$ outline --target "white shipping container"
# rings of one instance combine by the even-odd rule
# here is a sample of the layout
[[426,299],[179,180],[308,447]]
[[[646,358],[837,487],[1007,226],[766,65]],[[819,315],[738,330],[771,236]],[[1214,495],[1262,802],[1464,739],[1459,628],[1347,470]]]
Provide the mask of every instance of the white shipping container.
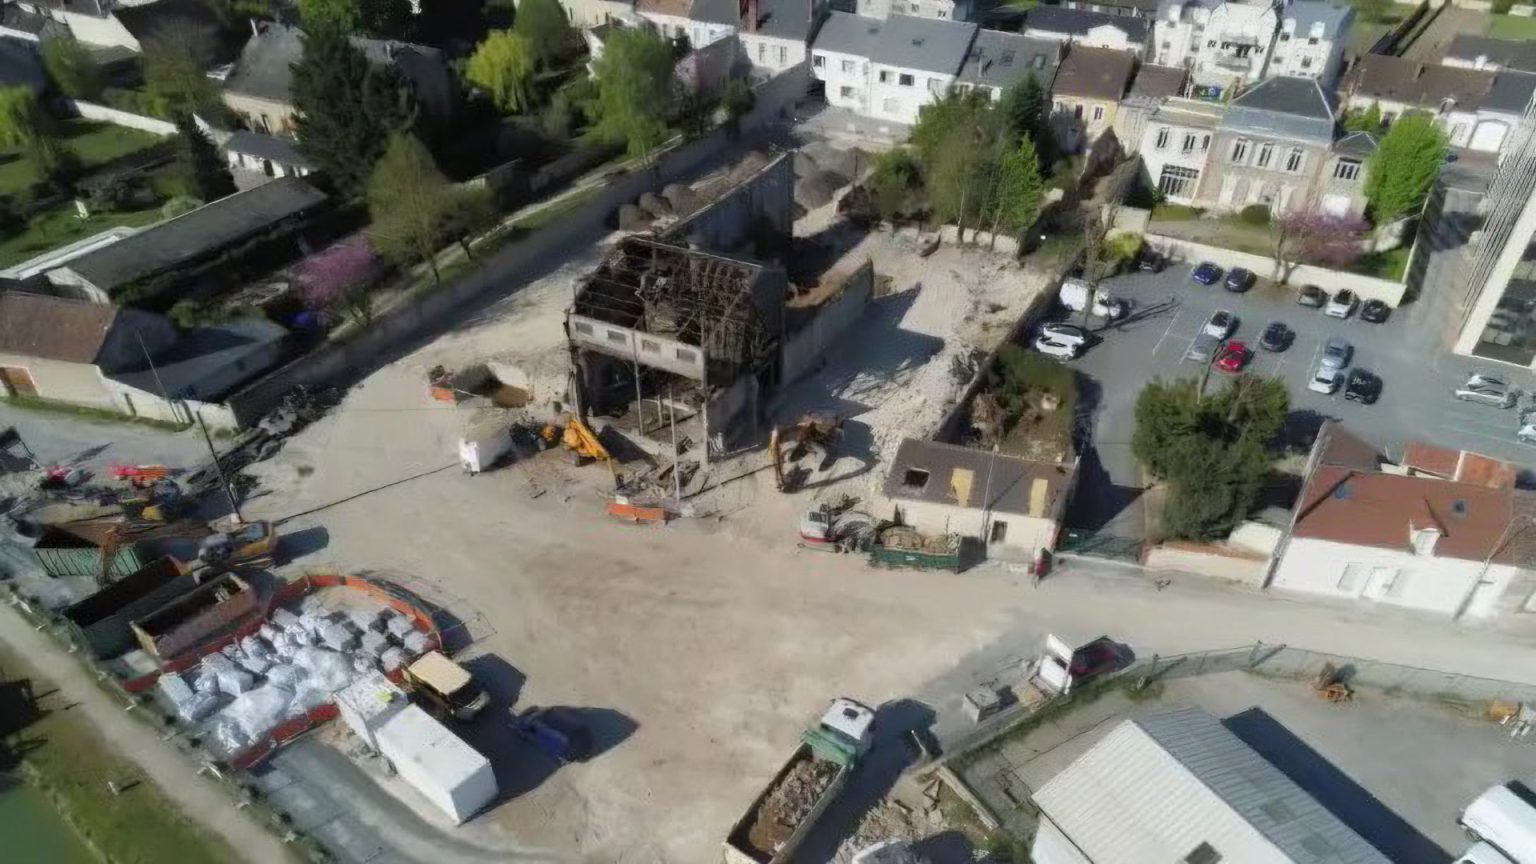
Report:
[[459,461],[463,470],[472,476],[490,468],[510,450],[512,444],[509,422],[503,417],[492,417],[472,423],[458,442]]
[[409,704],[386,720],[374,730],[379,752],[390,760],[398,774],[458,824],[463,822],[487,805],[499,791],[489,761],[420,708]]
[[356,682],[336,693],[335,700],[341,717],[351,730],[374,750],[380,750],[375,734],[376,730],[391,717],[403,710],[409,705],[408,696],[381,673],[375,673]]

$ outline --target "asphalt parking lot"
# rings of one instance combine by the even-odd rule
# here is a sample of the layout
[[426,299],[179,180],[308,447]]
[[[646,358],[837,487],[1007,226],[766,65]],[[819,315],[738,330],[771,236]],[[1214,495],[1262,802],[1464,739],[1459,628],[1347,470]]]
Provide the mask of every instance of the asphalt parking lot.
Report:
[[[1092,432],[1071,520],[1072,525],[1129,537],[1143,534],[1137,498],[1142,481],[1130,448],[1136,398],[1146,381],[1202,375],[1202,365],[1182,358],[1209,315],[1218,308],[1233,313],[1239,322],[1230,339],[1244,342],[1253,353],[1246,372],[1282,378],[1289,388],[1292,409],[1303,427],[1322,418],[1340,419],[1350,429],[1395,456],[1411,440],[1471,450],[1523,464],[1536,463],[1536,447],[1515,440],[1518,412],[1457,401],[1451,393],[1473,371],[1491,372],[1532,393],[1536,383],[1527,372],[1449,354],[1438,341],[1439,325],[1428,317],[1439,313],[1438,304],[1414,303],[1397,310],[1381,325],[1361,321],[1357,314],[1341,320],[1295,303],[1295,289],[1263,281],[1242,295],[1192,281],[1190,266],[1175,264],[1160,273],[1130,273],[1105,280],[1100,287],[1134,305],[1129,317],[1113,325],[1089,321],[1099,341],[1070,365],[1084,373],[1082,404],[1092,415]],[[1382,379],[1380,399],[1366,406],[1344,399],[1342,388],[1331,397],[1306,389],[1325,342],[1332,337],[1343,338],[1355,349],[1350,367],[1370,370]],[[1296,336],[1284,352],[1267,352],[1257,345],[1264,328],[1272,321],[1284,322]],[[1218,388],[1227,375],[1212,368],[1208,387]]]

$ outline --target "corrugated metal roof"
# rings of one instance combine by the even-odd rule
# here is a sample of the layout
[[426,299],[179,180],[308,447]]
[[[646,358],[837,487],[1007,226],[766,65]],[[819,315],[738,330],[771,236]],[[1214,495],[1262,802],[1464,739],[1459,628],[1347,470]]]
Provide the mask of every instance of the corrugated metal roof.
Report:
[[1208,713],[1193,707],[1128,719],[1035,793],[1034,798],[1043,811],[1095,864],[1139,864],[1182,861],[1204,842],[1221,855],[1221,860],[1254,864],[1388,864],[1389,860]]

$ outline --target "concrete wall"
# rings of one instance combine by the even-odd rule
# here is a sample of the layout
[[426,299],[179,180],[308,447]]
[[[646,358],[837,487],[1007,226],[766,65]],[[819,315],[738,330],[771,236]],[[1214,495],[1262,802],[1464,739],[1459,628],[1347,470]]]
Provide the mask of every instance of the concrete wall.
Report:
[[699,347],[653,334],[644,333],[571,313],[568,317],[568,335],[572,341],[590,350],[660,369],[700,381],[706,380],[706,367],[704,352]]
[[176,135],[176,126],[171,122],[120,110],[98,104],[75,100],[65,100],[67,106],[84,119],[110,123],[163,136]]
[[[259,605],[257,593],[232,574],[225,574],[210,581],[133,623],[135,634],[146,652],[163,660],[180,654],[256,612]],[[223,599],[204,606],[219,591],[229,592]]]
[[[345,341],[332,342],[296,360],[229,397],[226,402],[240,426],[250,426],[294,387],[357,380],[407,342],[429,338],[455,322],[466,306],[504,296],[520,287],[529,271],[543,266],[550,250],[572,244],[602,229],[603,222],[616,208],[666,184],[691,177],[718,155],[743,147],[721,127],[710,134],[657,155],[654,168],[614,174],[592,202],[551,221],[548,225],[480,261],[480,266],[456,280],[377,317],[365,331]],[[806,90],[809,80],[808,67],[799,65],[756,87],[756,105],[739,126],[744,135],[780,118]]]
[[[899,510],[903,522],[925,534],[955,533],[972,538],[984,538],[990,536],[992,523],[1006,523],[1006,542],[987,544],[988,555],[1031,559],[1037,550],[1054,548],[1059,526],[1056,519],[993,511],[989,514],[980,508],[967,508],[954,505],[919,501],[894,499],[890,502]],[[1064,502],[1068,496],[1062,495],[1059,499]]]
[[716,391],[705,405],[703,410],[705,430],[708,441],[708,454],[713,455],[728,451],[734,441],[749,435],[755,440],[759,431],[758,415],[760,402],[760,387],[756,377],[745,373],[729,386]]
[[63,21],[77,40],[90,45],[109,47],[125,47],[137,52],[142,51],[142,46],[136,37],[112,14],[105,17],[59,10],[50,10],[48,17]]
[[83,600],[64,609],[62,614],[76,640],[95,657],[106,658],[122,654],[134,646],[134,636],[129,623],[189,591],[196,585],[194,578],[169,564],[169,559],[159,559]]
[[810,321],[788,337],[781,347],[780,386],[786,386],[815,370],[821,357],[843,332],[862,317],[873,297],[874,281],[873,262],[867,261],[844,280],[840,293],[820,307]]
[[1268,568],[1268,559],[1264,556],[1218,544],[1166,543],[1147,550],[1142,563],[1146,569],[1154,571],[1162,570],[1196,574],[1233,582],[1257,588],[1262,587]]
[[[37,397],[77,405],[114,410],[116,405],[97,367],[91,364],[72,363],[18,355],[0,353],[0,367],[23,368],[29,373],[35,387]],[[27,395],[19,393],[7,395]]]
[[[1514,567],[1495,563],[1485,569],[1482,561],[1416,555],[1402,551],[1352,545],[1309,538],[1292,538],[1286,545],[1270,583],[1270,588],[1344,599],[1361,599],[1452,616],[1466,604],[1463,616],[1474,619],[1491,617],[1497,610],[1498,602],[1518,570]],[[1480,581],[1488,583],[1471,600],[1473,589]]]
[[594,27],[611,19],[628,19],[633,17],[632,5],[614,0],[561,0],[560,4],[565,11],[573,27],[580,29]]
[[697,245],[701,248],[727,254],[759,237],[766,228],[787,239],[793,231],[794,178],[792,157],[786,152],[745,182],[689,217],[666,229],[661,235],[662,239],[679,244]]
[[[1331,293],[1347,288],[1363,299],[1379,299],[1394,307],[1401,305],[1407,287],[1402,283],[1309,265],[1299,265],[1289,279],[1290,285],[1314,284]],[[1190,262],[1211,261],[1225,268],[1244,267],[1263,277],[1272,278],[1277,274],[1277,263],[1271,258],[1160,235],[1148,234],[1145,239],[1149,245],[1176,259]]]
[[241,116],[250,128],[259,132],[278,136],[291,135],[294,130],[295,110],[291,104],[225,91],[222,95],[225,105],[233,112]]

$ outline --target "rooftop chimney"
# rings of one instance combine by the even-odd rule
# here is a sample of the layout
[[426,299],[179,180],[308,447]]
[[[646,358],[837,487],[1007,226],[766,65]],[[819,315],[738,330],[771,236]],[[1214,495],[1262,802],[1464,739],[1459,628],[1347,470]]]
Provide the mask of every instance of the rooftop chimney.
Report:
[[758,0],[747,0],[748,12],[747,27],[747,31],[751,33],[757,33],[759,22],[759,13]]

